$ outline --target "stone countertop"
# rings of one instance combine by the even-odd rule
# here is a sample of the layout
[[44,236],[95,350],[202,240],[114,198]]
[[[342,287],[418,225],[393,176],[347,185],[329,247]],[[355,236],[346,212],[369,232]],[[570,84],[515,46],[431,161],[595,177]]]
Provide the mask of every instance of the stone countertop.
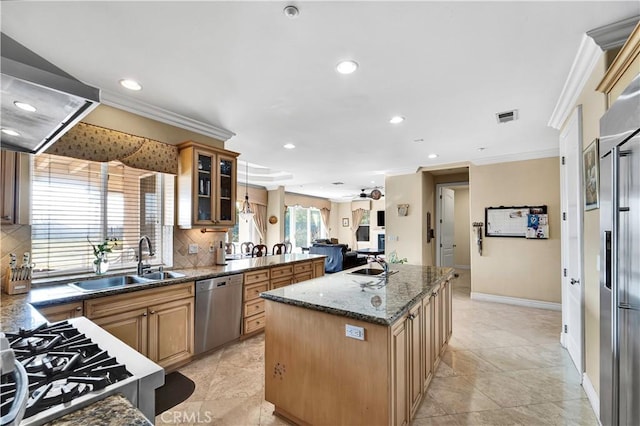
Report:
[[128,425],[145,426],[152,425],[140,411],[136,408],[122,395],[116,394],[108,397],[50,422],[45,424],[49,426],[66,426],[95,425],[113,426]]
[[268,300],[279,302],[382,325],[391,325],[425,295],[431,292],[433,288],[453,275],[453,269],[428,266],[390,264],[390,270],[398,273],[391,274],[385,285],[385,278],[352,274],[355,269],[321,277],[262,293],[261,297]]
[[[84,300],[106,296],[177,284],[187,282],[247,272],[254,270],[291,263],[296,263],[326,257],[322,255],[301,254],[295,253],[282,255],[273,255],[251,258],[246,258],[229,261],[224,265],[217,265],[186,269],[176,269],[171,271],[183,273],[185,277],[164,280],[138,284],[129,284],[125,286],[93,291],[81,291],[68,286],[69,282],[80,281],[82,279],[57,281],[53,284],[45,279],[40,279],[32,288],[26,301],[36,307],[41,307]],[[10,299],[16,297],[3,294],[2,309],[4,315],[6,298],[10,300],[8,304],[14,304]],[[1,330],[8,330],[13,329],[6,326],[3,320]],[[24,303],[25,299],[20,299],[16,304]]]

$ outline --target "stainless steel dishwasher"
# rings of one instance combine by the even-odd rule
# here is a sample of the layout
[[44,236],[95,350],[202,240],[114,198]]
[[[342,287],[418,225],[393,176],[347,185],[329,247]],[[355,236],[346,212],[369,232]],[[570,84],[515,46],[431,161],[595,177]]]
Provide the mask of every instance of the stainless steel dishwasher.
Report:
[[237,274],[206,280],[196,281],[195,304],[195,353],[198,354],[217,347],[239,337],[241,332],[242,308],[242,294],[243,274]]

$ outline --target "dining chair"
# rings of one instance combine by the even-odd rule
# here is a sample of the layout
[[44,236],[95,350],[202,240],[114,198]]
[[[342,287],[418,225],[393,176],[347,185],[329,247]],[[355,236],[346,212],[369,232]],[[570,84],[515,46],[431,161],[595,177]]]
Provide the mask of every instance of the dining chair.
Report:
[[278,243],[274,245],[272,249],[272,254],[274,255],[287,254],[287,248],[285,244],[283,243]]
[[258,244],[253,247],[251,252],[251,256],[254,257],[259,257],[266,256],[268,252],[268,250],[267,246],[262,244]]
[[232,242],[228,242],[226,243],[225,244],[225,250],[226,254],[235,254],[235,246]]
[[292,253],[293,249],[292,243],[289,241],[288,240],[284,241],[284,242],[286,250],[285,254],[286,253]]
[[251,242],[243,242],[240,246],[240,253],[244,255],[245,254],[251,254],[254,246],[255,245]]

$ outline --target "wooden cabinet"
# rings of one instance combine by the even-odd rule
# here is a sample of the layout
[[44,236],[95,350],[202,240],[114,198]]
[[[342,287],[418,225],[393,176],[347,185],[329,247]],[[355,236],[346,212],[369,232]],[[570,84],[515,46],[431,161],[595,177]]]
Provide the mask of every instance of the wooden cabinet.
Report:
[[165,368],[179,364],[189,360],[193,354],[194,342],[194,283],[192,282],[136,292],[98,298],[85,301],[84,310],[87,317],[136,350]]
[[422,358],[422,369],[423,391],[425,392],[435,372],[434,365],[435,360],[434,355],[435,340],[433,338],[434,331],[433,326],[433,309],[432,296],[427,294],[422,301],[422,326],[424,338],[422,344],[423,357]]
[[295,284],[299,282],[308,280],[313,278],[314,271],[313,270],[313,266],[311,261],[305,261],[307,262],[294,263],[294,278],[293,280]]
[[263,330],[266,322],[265,320],[264,299],[259,298],[261,293],[270,289],[270,268],[265,268],[249,272],[244,274],[243,311],[243,334],[246,335]]
[[316,259],[312,261],[313,277],[315,278],[319,277],[324,276],[325,272],[325,262],[324,258],[320,259]]
[[294,264],[286,264],[286,265],[274,267],[271,268],[271,274],[270,289],[275,289],[289,285],[294,283]]
[[408,379],[409,390],[408,394],[409,398],[409,413],[411,419],[418,408],[422,398],[423,387],[422,360],[424,355],[423,348],[423,343],[425,336],[422,324],[422,303],[418,303],[410,310],[407,318],[408,340],[409,370],[409,381]]
[[179,145],[180,152],[178,176],[178,191],[177,214],[178,225],[182,228],[189,228],[196,226],[231,227],[235,224],[236,213],[235,209],[237,170],[237,153],[205,146],[194,142],[189,141]]
[[55,322],[77,317],[83,316],[83,302],[71,302],[71,303],[49,306],[38,308],[38,311],[46,318],[48,322]]
[[406,317],[404,317],[391,328],[391,388],[392,402],[391,407],[392,411],[391,415],[394,425],[406,425],[409,423],[408,402],[407,392],[408,388],[409,371],[408,342],[408,334]]
[[0,150],[0,162],[2,181],[0,188],[1,193],[0,194],[0,216],[1,224],[15,224],[15,214],[16,181],[17,153],[10,151]]

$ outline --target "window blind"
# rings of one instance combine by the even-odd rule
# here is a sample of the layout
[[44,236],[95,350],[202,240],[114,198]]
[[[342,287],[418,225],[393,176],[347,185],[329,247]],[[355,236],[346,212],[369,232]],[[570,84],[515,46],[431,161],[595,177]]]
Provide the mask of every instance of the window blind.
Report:
[[148,235],[156,256],[151,258],[144,252],[145,262],[161,264],[163,244],[161,220],[162,214],[162,175],[158,173],[130,168],[116,161],[101,163],[46,154],[34,157],[32,192],[32,260],[35,264],[36,276],[60,275],[93,271],[94,256],[91,244],[101,244],[106,238],[115,239],[116,244],[108,255],[109,270],[135,267],[138,243],[141,235]]

